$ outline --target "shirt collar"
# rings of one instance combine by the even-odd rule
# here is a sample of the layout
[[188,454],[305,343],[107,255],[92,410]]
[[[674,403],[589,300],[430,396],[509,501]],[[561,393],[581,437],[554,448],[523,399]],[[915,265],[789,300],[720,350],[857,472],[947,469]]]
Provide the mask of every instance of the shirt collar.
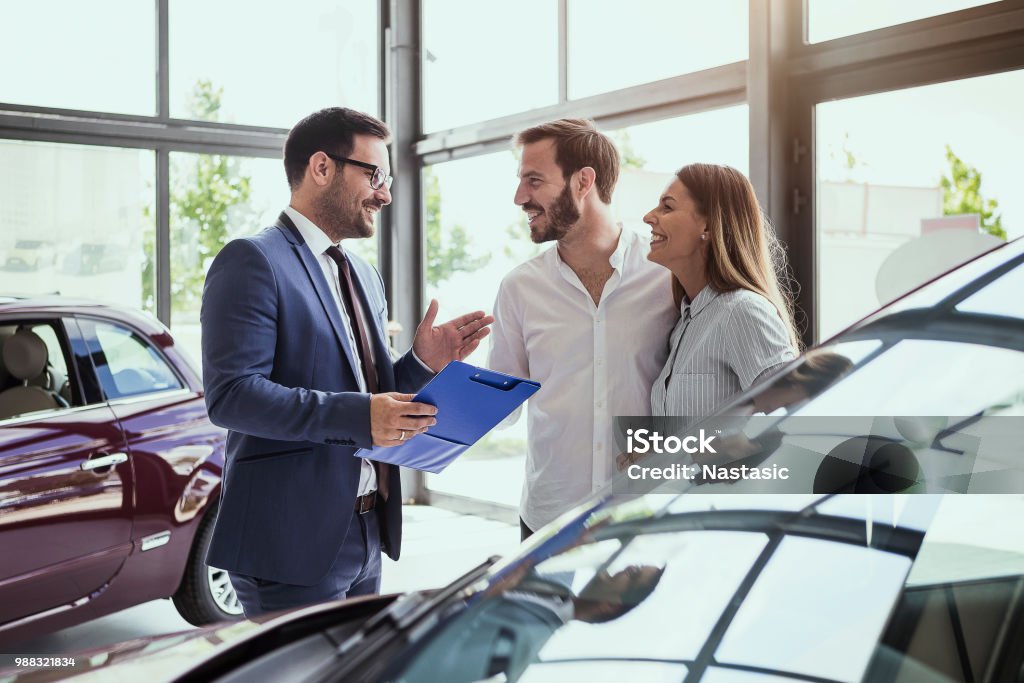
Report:
[[292,220],[302,237],[307,246],[314,255],[318,256],[324,253],[331,246],[341,246],[333,243],[323,230],[302,214],[291,206],[287,206],[284,211]]
[[688,303],[684,297],[681,308],[681,312],[685,315],[686,309],[689,308],[691,318],[695,317],[713,300],[718,297],[720,293],[709,284],[702,289],[692,301]]
[[617,270],[621,270],[628,250],[636,240],[636,234],[627,230],[620,222],[618,225],[620,232],[616,247],[609,259],[610,265]]

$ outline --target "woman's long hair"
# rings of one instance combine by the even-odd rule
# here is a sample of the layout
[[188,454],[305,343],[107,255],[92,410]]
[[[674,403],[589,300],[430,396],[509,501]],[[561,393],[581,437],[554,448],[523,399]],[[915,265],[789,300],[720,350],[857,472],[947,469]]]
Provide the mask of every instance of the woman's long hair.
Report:
[[[784,250],[772,229],[766,227],[764,218],[751,183],[743,174],[732,167],[700,163],[683,166],[676,174],[692,197],[700,214],[705,218],[709,237],[706,267],[706,279],[716,290],[724,292],[745,289],[760,294],[773,303],[787,329],[794,348],[799,351],[801,347],[794,320],[793,289]],[[678,304],[682,300],[683,290],[677,279],[673,277],[673,291]]]

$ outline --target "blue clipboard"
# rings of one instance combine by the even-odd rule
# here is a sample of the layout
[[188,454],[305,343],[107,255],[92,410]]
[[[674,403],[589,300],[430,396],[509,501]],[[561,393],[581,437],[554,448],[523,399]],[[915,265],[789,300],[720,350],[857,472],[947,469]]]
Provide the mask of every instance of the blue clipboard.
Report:
[[433,405],[438,408],[437,423],[427,431],[398,446],[386,448],[357,449],[354,456],[434,473],[441,472],[466,450],[516,409],[540,388],[540,383],[481,368],[458,361],[452,361],[414,397],[414,401]]

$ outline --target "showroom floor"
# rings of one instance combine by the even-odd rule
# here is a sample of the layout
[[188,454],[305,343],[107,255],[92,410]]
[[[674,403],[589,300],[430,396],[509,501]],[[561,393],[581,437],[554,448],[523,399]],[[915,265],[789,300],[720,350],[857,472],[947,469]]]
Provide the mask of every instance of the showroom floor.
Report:
[[[382,592],[397,592],[439,586],[449,582],[493,554],[506,555],[515,551],[519,543],[519,529],[511,525],[428,506],[410,506],[405,509],[402,559],[398,564],[384,557]],[[36,654],[65,654],[134,638],[184,630],[192,627],[178,615],[170,600],[156,600],[105,617],[20,644],[16,648],[16,652]]]

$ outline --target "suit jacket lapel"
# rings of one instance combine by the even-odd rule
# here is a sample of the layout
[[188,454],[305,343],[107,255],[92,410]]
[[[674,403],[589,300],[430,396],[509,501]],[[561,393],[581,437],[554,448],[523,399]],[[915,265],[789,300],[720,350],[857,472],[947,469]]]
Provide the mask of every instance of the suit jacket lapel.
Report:
[[303,265],[312,283],[342,349],[348,361],[354,377],[360,376],[361,370],[358,361],[350,344],[336,303],[323,272],[316,258],[306,246],[298,230],[287,214],[283,213],[279,217],[278,227],[289,232],[295,237],[292,246],[294,252]]

